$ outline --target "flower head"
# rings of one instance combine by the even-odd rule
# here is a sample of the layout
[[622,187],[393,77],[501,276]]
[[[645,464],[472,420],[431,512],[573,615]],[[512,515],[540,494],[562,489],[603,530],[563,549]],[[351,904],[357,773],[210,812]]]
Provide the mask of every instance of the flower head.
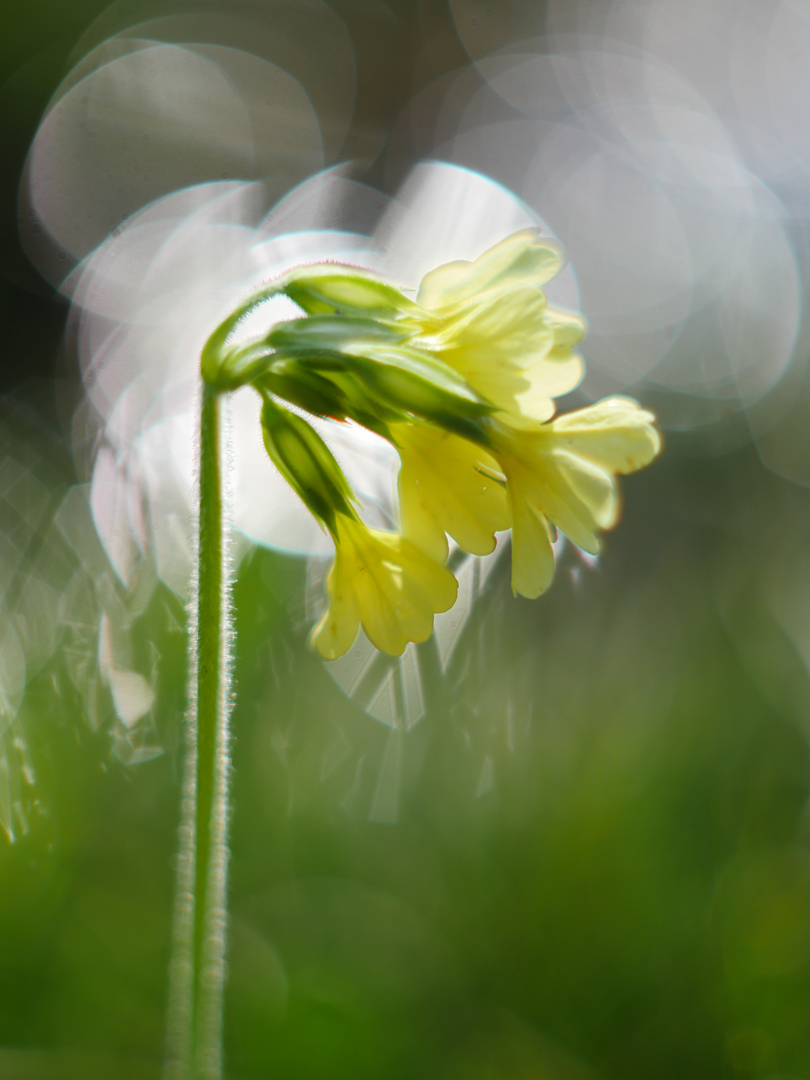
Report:
[[[277,324],[261,338],[229,347],[230,330],[267,292],[246,301],[212,336],[203,354],[203,376],[221,390],[249,382],[263,395],[264,446],[282,474],[335,541],[336,556],[328,581],[330,606],[311,638],[323,657],[335,658],[350,648],[361,622],[374,645],[394,655],[430,634],[434,614],[453,606],[457,585],[445,566],[449,535],[469,553],[484,555],[493,551],[496,531],[513,528],[513,590],[527,597],[539,596],[552,581],[554,526],[587,552],[599,551],[599,533],[615,524],[620,506],[615,474],[631,472],[649,463],[661,448],[653,416],[630,399],[616,397],[554,419],[554,398],[572,390],[582,375],[582,362],[574,350],[584,331],[579,315],[550,308],[541,286],[561,268],[560,249],[533,230],[523,230],[495,245],[474,261],[443,264],[424,276],[415,302],[367,272],[343,265],[321,264],[292,271],[268,288],[294,299],[307,315]],[[397,448],[401,462],[398,483],[402,535],[368,528],[358,517],[354,496],[331,453],[306,420],[279,403],[277,397],[315,415],[353,421],[383,436]]]
[[451,572],[422,552],[407,539],[395,533],[372,529],[356,518],[338,515],[334,535],[336,549],[335,560],[328,577],[329,607],[311,634],[311,642],[325,659],[335,659],[347,651],[353,643],[361,623],[371,643],[390,655],[400,655],[408,642],[424,642],[432,632],[434,614],[448,610],[455,603],[458,585]]

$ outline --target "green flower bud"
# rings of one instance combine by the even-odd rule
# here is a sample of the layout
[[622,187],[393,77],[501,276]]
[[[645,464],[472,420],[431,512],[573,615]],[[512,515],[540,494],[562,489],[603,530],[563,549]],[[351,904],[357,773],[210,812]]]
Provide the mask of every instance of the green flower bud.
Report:
[[264,445],[273,463],[316,518],[325,524],[334,535],[336,528],[335,515],[341,514],[352,518],[356,517],[353,505],[355,497],[339,465],[322,439],[304,419],[275,402],[264,393],[261,420]]

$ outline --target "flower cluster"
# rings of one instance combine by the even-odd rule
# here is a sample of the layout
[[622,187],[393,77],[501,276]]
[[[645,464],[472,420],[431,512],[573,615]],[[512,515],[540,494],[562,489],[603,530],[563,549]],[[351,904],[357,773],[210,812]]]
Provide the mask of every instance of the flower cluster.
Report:
[[[573,390],[582,377],[583,363],[575,348],[585,332],[580,316],[548,306],[542,286],[562,269],[561,250],[532,229],[514,233],[472,262],[451,262],[426,274],[414,299],[362,269],[334,264],[301,267],[252,295],[210,337],[202,355],[202,379],[219,392],[250,384],[261,394],[263,442],[273,463],[334,540],[336,555],[328,580],[330,606],[312,634],[312,642],[324,658],[333,659],[349,650],[361,624],[375,647],[394,655],[430,636],[434,614],[448,610],[456,599],[457,583],[445,564],[449,536],[465,551],[482,556],[494,550],[496,532],[512,528],[512,584],[514,592],[534,599],[550,585],[554,568],[552,545],[555,527],[588,553],[599,552],[599,532],[616,524],[619,504],[615,474],[632,472],[649,463],[661,449],[653,415],[628,398],[615,397],[555,418],[554,399]],[[360,519],[354,495],[333,454],[301,413],[358,423],[388,440],[398,450],[401,534],[371,529]],[[244,317],[269,298],[284,293],[304,312],[301,318],[275,324],[267,333],[246,343],[228,344],[233,330]]]

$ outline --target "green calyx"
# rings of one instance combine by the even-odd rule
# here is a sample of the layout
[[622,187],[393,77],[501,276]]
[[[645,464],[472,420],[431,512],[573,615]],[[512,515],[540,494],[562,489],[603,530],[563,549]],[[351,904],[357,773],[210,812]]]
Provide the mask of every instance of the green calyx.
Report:
[[380,401],[363,382],[350,372],[339,368],[320,371],[297,359],[278,359],[256,384],[257,389],[265,390],[314,415],[339,421],[351,420],[387,438],[389,424],[407,419],[407,414]]
[[275,402],[268,394],[263,393],[261,422],[264,445],[271,460],[313,515],[335,534],[337,513],[352,518],[357,517],[354,508],[355,496],[340,467],[326,444],[306,420]]
[[389,410],[391,420],[411,415],[468,434],[471,425],[493,411],[493,406],[474,391],[454,369],[430,353],[407,345],[407,333],[395,324],[366,318],[315,315],[308,318],[278,324],[265,339],[277,358],[290,359],[330,377],[337,372],[344,372],[355,377],[377,403],[377,409]]
[[347,315],[391,316],[417,309],[417,305],[402,294],[398,289],[379,280],[369,273],[351,267],[327,263],[302,267],[287,273],[282,280],[283,292],[309,314],[321,314],[336,313]]

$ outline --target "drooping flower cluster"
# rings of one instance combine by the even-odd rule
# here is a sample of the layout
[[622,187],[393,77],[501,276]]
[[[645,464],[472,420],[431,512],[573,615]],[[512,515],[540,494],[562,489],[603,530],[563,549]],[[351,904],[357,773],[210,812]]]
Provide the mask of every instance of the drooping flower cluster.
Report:
[[[661,449],[653,415],[628,398],[615,397],[555,418],[554,399],[576,388],[584,369],[576,348],[585,331],[579,315],[549,307],[542,286],[560,271],[563,259],[557,246],[531,229],[514,233],[472,262],[452,262],[427,273],[414,300],[365,270],[333,264],[300,267],[250,297],[213,333],[202,354],[202,376],[208,385],[225,392],[250,383],[261,395],[264,444],[272,461],[334,541],[337,554],[328,579],[330,605],[311,637],[322,657],[333,660],[350,649],[361,623],[373,645],[393,655],[430,636],[434,614],[451,608],[458,586],[446,566],[448,535],[464,550],[482,556],[494,550],[496,532],[512,528],[512,584],[514,592],[534,599],[548,587],[555,571],[552,545],[555,527],[588,553],[599,551],[599,532],[614,526],[620,509],[615,475],[634,471],[649,463]],[[360,424],[391,442],[401,457],[398,485],[402,533],[370,529],[360,519],[354,494],[333,455],[301,413]],[[275,324],[267,334],[246,343],[228,344],[233,329],[257,306],[282,293],[299,305],[304,317]]]

